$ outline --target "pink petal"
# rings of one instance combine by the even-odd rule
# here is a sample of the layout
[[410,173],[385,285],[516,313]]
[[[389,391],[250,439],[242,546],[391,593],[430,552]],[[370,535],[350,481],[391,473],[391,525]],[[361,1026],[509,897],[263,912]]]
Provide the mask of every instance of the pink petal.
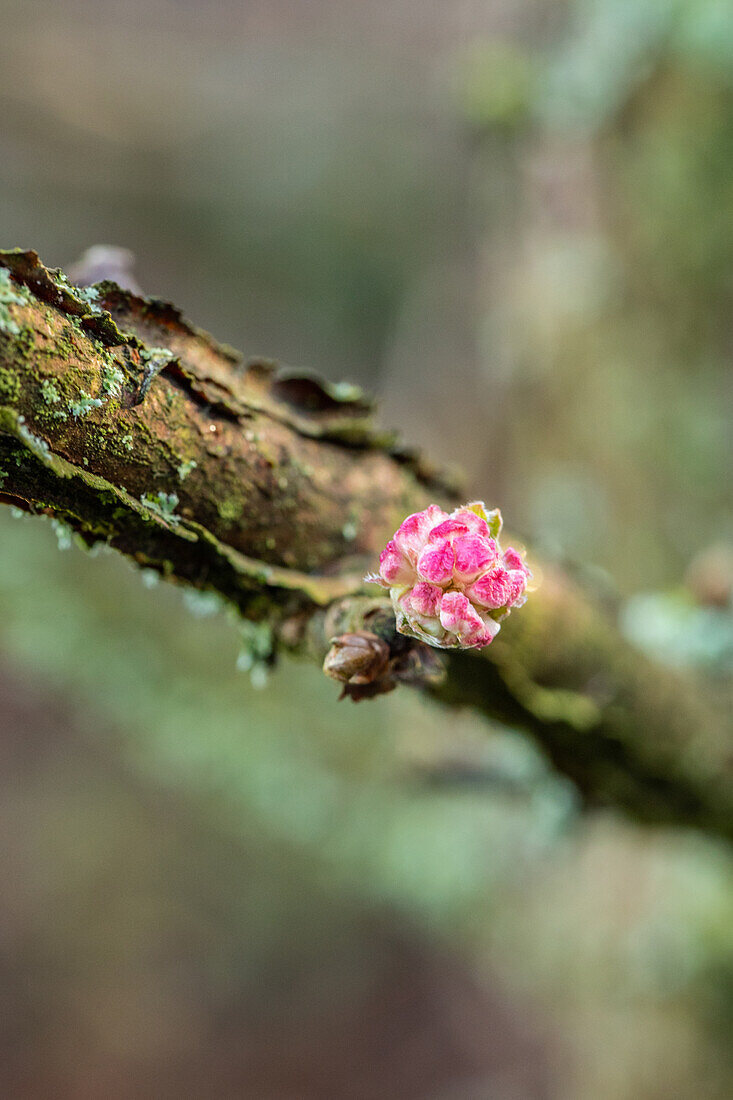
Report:
[[472,641],[468,644],[473,648],[481,648],[491,643],[500,630],[500,624],[489,618],[482,616],[483,628],[481,632],[475,635]]
[[476,639],[483,636],[485,632],[485,625],[478,613],[466,596],[456,591],[451,591],[444,594],[441,602],[440,613],[440,622],[446,630],[455,634],[461,643],[465,645],[472,645]]
[[438,616],[438,606],[444,591],[439,587],[425,582],[419,582],[410,590],[409,602],[412,609],[420,615],[425,616]]
[[380,556],[380,574],[388,586],[404,584],[411,584],[415,578],[414,568],[397,546],[394,540],[390,540]]
[[450,517],[432,528],[429,535],[430,542],[440,540],[457,535],[464,535],[469,533],[469,526],[465,523],[459,522]]
[[514,605],[523,595],[525,591],[527,583],[527,577],[525,572],[518,570],[509,570],[510,586],[510,590],[508,602],[510,606]]
[[405,519],[395,534],[394,541],[399,549],[414,561],[423,547],[432,528],[446,518],[446,513],[436,505],[431,505],[424,511],[412,514]]
[[466,582],[476,578],[478,574],[485,570],[496,557],[496,545],[493,540],[472,535],[456,537],[453,543],[453,548],[455,556],[455,575],[458,580]]
[[452,578],[455,557],[452,546],[448,540],[444,540],[436,545],[429,543],[419,556],[417,567],[420,577],[434,584],[443,585],[448,583]]
[[483,607],[493,609],[502,608],[510,602],[513,589],[513,583],[510,573],[500,565],[484,574],[467,590],[467,594],[474,602]]
[[500,631],[501,627],[500,623],[496,621],[487,615],[480,615],[484,624],[486,634],[488,634],[491,641]]
[[[446,633],[439,620],[437,600],[433,602],[428,593],[423,592],[424,601],[421,601],[421,592],[418,592],[417,600],[413,603],[413,594],[416,589],[434,589],[431,585],[421,584],[414,587],[401,590],[393,588],[391,592],[393,604],[397,613],[398,629],[404,633],[402,626],[408,626],[408,633],[413,632],[425,640],[440,643]],[[428,608],[432,605],[434,610],[423,613],[419,608],[424,607]],[[442,595],[442,589],[435,588],[438,598]]]
[[465,509],[458,509],[451,514],[451,519],[455,522],[460,524],[466,527],[470,533],[483,537],[490,537],[490,530],[487,522],[471,510]]
[[503,560],[505,567],[509,570],[520,570],[526,574],[530,573],[522,557],[517,550],[512,547],[508,547],[503,555]]

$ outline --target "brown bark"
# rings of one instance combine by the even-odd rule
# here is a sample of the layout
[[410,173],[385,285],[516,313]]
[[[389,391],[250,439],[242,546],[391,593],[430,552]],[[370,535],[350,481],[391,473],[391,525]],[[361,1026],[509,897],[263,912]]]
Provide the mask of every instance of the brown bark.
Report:
[[[453,506],[457,489],[443,476],[373,427],[369,405],[353,388],[331,387],[312,376],[283,371],[263,361],[247,363],[191,325],[170,305],[122,291],[110,282],[80,292],[31,253],[5,252],[0,261],[0,500],[63,520],[89,544],[104,540],[142,565],[183,583],[216,591],[264,629],[273,643],[322,661],[332,635],[370,630],[386,641],[398,665],[405,668],[404,647],[388,608],[360,580],[403,516],[433,501]],[[711,703],[705,688],[651,665],[622,640],[609,610],[565,572],[546,569],[539,589],[484,653],[449,653],[444,678],[437,683],[432,662],[425,689],[447,704],[472,706],[495,719],[526,729],[542,744],[557,767],[574,780],[589,803],[617,806],[644,820],[693,825],[728,836],[733,835],[730,718]]]

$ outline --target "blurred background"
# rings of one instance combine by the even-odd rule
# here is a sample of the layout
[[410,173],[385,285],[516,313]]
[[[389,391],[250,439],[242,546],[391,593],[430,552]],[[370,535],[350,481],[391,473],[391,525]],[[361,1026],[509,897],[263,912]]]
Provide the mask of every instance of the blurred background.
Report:
[[[360,383],[380,397],[383,422],[466,472],[468,484],[546,556],[579,562],[622,601],[621,625],[632,642],[660,660],[720,681],[733,667],[731,462],[733,245],[733,7],[724,0],[124,0],[0,0],[0,236],[3,247],[35,247],[47,264],[67,266],[95,242],[131,247],[144,290],[174,300],[196,322],[237,347]],[[249,668],[238,625],[211,600],[187,597],[108,554],[88,556],[44,520],[21,519],[0,509],[0,1092],[9,1098],[250,1097],[256,1100],[724,1100],[733,1090],[733,862],[728,848],[691,832],[641,829],[610,814],[581,815],[573,791],[521,734],[428,706],[406,691],[354,708],[309,667]]]

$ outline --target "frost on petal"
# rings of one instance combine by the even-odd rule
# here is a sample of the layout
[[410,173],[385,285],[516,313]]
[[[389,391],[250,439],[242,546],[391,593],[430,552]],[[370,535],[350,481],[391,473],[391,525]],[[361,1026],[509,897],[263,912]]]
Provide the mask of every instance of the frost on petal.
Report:
[[485,632],[485,625],[478,613],[469,600],[464,594],[456,591],[449,591],[443,595],[440,608],[440,621],[446,631],[455,634],[461,644],[469,646],[475,644],[478,638],[483,636]]
[[431,529],[447,518],[446,513],[436,505],[432,505],[423,511],[412,514],[405,519],[395,534],[393,540],[399,549],[414,562],[423,547]]
[[455,577],[460,582],[467,582],[476,578],[481,572],[485,571],[496,558],[496,545],[492,539],[479,537],[475,535],[464,535],[456,538],[453,542],[453,548],[455,556]]
[[496,609],[504,607],[510,602],[513,589],[512,577],[509,572],[500,565],[483,574],[467,591],[469,596],[475,603],[485,608]]
[[446,585],[452,578],[455,557],[452,545],[448,540],[444,539],[436,544],[429,543],[418,558],[417,567],[419,576],[430,583],[440,585]]
[[390,540],[380,556],[380,574],[387,586],[412,583],[415,579],[414,568],[408,559],[399,549],[394,540]]

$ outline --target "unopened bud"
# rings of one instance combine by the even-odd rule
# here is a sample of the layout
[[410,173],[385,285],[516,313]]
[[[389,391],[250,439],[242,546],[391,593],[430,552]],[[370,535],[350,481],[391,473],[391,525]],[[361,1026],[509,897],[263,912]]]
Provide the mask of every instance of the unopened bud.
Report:
[[323,665],[324,672],[332,678],[344,683],[361,684],[371,684],[384,676],[387,670],[390,654],[388,645],[375,634],[364,631],[342,634],[333,640]]

